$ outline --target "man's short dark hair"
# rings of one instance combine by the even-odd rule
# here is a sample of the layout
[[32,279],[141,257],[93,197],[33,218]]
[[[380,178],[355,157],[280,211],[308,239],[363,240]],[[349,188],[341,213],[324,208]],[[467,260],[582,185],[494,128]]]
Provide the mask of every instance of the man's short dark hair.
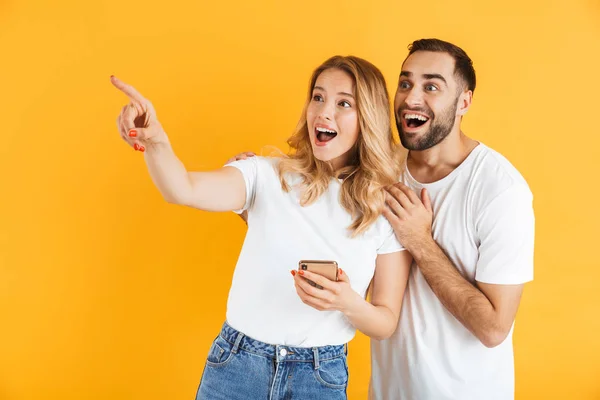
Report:
[[472,61],[463,49],[451,43],[437,39],[421,39],[415,41],[408,46],[409,52],[409,56],[418,51],[443,52],[449,54],[455,61],[455,73],[459,78],[471,92],[474,92],[476,84],[476,76]]

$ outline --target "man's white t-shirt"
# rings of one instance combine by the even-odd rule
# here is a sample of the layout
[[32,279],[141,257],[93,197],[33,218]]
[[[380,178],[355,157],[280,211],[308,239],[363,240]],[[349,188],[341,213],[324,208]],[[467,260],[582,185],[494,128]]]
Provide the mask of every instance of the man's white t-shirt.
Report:
[[[372,372],[370,388],[370,400],[507,400],[514,398],[514,368],[512,338],[512,328],[506,340],[497,347],[487,348],[447,310],[433,292],[417,266],[413,265],[404,299],[398,328],[392,337],[383,341],[371,340]],[[432,201],[434,219],[432,229],[435,240],[467,281],[494,284],[520,284],[533,280],[534,215],[532,205],[532,194],[524,178],[503,156],[480,143],[461,165],[446,177],[434,183],[422,184],[416,181],[405,166],[401,180],[418,194],[423,187],[427,189]]]
[[278,158],[255,157],[226,164],[240,170],[246,183],[246,203],[242,210],[248,210],[248,229],[234,273],[227,306],[227,322],[234,328],[255,339],[272,344],[305,347],[345,344],[354,337],[355,329],[339,311],[319,311],[303,303],[296,292],[291,270],[297,270],[299,260],[335,260],[347,275],[353,290],[364,297],[375,270],[377,255],[405,250],[397,240],[389,223],[382,215],[365,233],[352,239],[349,228],[353,219],[340,203],[341,180],[332,179],[326,191],[312,204],[304,207],[300,206],[301,190],[301,177],[288,174],[285,181],[294,188],[289,192],[283,191],[276,168]]

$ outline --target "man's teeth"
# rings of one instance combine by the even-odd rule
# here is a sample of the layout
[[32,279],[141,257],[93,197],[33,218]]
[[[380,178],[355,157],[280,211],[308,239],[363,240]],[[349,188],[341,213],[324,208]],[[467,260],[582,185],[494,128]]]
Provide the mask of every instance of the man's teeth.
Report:
[[426,121],[429,119],[426,117],[421,115],[415,114],[405,114],[404,118],[407,119],[416,119],[422,121]]
[[336,133],[335,131],[320,127],[317,127],[316,130],[320,132],[329,133]]

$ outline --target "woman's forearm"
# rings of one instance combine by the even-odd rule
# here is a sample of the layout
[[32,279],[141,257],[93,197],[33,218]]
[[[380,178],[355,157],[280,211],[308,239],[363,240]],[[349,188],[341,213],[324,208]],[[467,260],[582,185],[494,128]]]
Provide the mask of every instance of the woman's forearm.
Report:
[[150,146],[145,152],[144,156],[147,167],[153,182],[167,202],[177,204],[184,205],[189,204],[192,193],[192,186],[188,172],[183,164],[175,154],[169,142]]
[[237,168],[227,167],[212,171],[199,171],[189,172],[175,154],[169,142],[152,146],[144,153],[148,170],[154,183],[161,193],[166,201],[170,203],[187,206],[207,211],[228,211],[240,209],[245,204],[246,186],[242,173]]
[[392,310],[387,307],[379,305],[377,306],[370,303],[357,294],[356,299],[350,307],[343,312],[350,323],[357,329],[369,337],[379,340],[387,339],[393,334],[396,329],[398,321],[398,317],[394,314]]

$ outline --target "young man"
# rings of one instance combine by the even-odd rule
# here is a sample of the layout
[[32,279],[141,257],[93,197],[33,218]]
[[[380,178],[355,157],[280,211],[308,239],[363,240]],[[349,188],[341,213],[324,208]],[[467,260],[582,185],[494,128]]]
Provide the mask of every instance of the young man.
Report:
[[461,120],[470,107],[476,82],[472,61],[462,49],[450,43],[435,39],[423,39],[413,42],[402,68],[394,104],[396,121],[402,144],[409,152],[400,182],[389,190],[386,214],[399,240],[413,254],[414,262],[397,330],[389,340],[372,341],[372,374],[370,388],[370,399],[443,400],[448,399],[473,400],[514,399],[514,371],[512,331],[524,284],[533,279],[534,216],[531,191],[522,176],[502,155],[465,135],[461,130]]

